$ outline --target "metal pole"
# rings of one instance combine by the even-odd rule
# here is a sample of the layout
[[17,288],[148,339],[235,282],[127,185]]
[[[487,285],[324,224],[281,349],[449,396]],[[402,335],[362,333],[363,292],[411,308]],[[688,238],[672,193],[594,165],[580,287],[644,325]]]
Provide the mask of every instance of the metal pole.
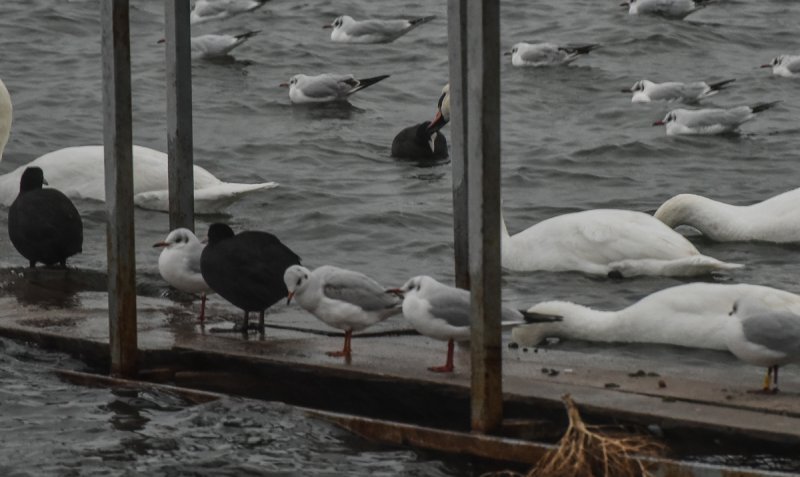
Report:
[[129,19],[129,0],[101,0],[104,125],[104,157],[107,218],[108,284],[110,333],[111,373],[118,376],[131,377],[137,374],[137,347],[133,191],[131,87]]
[[481,432],[492,432],[498,430],[502,424],[501,308],[500,227],[500,85],[499,0],[470,0],[467,6],[467,53],[468,57],[467,128],[469,231],[469,264],[472,298],[471,321],[472,404],[471,409],[472,429]]
[[190,0],[165,0],[166,16],[165,32],[166,56],[167,108],[167,136],[170,231],[181,226],[194,231],[194,199],[191,74],[190,11]]
[[467,0],[449,0],[448,7],[449,76],[451,113],[450,118],[451,129],[453,216],[454,220],[454,251],[455,283],[458,288],[470,289],[469,264],[469,240],[467,199],[468,195],[468,180],[466,131],[467,105],[466,95],[467,89]]

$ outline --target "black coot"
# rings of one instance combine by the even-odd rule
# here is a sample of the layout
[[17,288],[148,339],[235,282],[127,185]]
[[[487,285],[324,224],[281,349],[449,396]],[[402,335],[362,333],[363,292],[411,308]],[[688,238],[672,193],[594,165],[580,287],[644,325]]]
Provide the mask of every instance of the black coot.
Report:
[[404,129],[393,139],[391,156],[397,158],[421,161],[430,160],[439,160],[448,158],[448,151],[446,138],[442,133],[429,129],[430,122],[427,121]]
[[46,184],[41,167],[27,167],[21,177],[19,194],[9,209],[8,230],[11,242],[19,253],[28,260],[31,268],[38,262],[48,265],[57,264],[65,268],[67,258],[82,251],[83,231],[82,221],[79,212],[68,197],[56,189],[41,187]]

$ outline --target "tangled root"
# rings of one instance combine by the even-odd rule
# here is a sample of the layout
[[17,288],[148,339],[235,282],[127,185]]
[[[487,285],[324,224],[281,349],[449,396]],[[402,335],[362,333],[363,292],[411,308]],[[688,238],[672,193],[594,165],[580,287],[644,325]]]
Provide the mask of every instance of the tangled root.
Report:
[[[547,452],[537,465],[524,476],[525,477],[636,477],[652,475],[639,457],[660,455],[665,448],[645,435],[624,435],[614,436],[598,433],[598,426],[589,426],[584,423],[572,398],[567,394],[562,397],[566,407],[569,420],[569,425],[557,448]],[[506,471],[487,475],[502,475],[522,477],[522,474]]]

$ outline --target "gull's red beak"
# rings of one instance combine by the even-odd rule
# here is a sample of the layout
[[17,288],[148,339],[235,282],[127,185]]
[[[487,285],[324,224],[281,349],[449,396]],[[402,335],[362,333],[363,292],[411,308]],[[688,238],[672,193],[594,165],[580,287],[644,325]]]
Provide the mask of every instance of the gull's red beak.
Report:
[[289,305],[295,293],[296,292],[292,291],[288,293],[287,300],[286,304]]
[[153,245],[153,248],[160,248],[167,247],[169,244],[166,242],[161,241],[163,242],[158,242]]
[[665,124],[663,120],[657,120],[651,125],[654,126],[660,126]]
[[773,66],[770,64],[764,64],[759,67],[761,68],[769,68]]
[[289,83],[283,82],[285,83],[281,83],[280,82],[279,87],[284,87],[288,88],[289,87]]
[[334,27],[330,24],[328,24],[321,27],[324,29],[330,29]]
[[161,38],[161,39],[157,41],[157,44],[160,44],[165,43],[165,38]]
[[390,288],[385,290],[386,293],[390,293],[396,295],[400,297],[404,297],[404,293],[402,289],[398,288]]

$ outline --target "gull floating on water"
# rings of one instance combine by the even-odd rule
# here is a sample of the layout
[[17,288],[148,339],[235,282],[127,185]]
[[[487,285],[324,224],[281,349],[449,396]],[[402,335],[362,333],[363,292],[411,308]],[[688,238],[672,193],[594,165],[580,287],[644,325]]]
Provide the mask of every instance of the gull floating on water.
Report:
[[772,108],[778,101],[766,103],[761,103],[750,106],[740,106],[726,109],[718,108],[711,108],[694,110],[676,109],[671,111],[661,120],[654,122],[652,126],[666,125],[666,134],[670,136],[675,135],[711,135],[735,132],[742,124],[755,118],[755,114]]
[[505,56],[511,56],[512,65],[517,66],[545,66],[564,65],[569,64],[581,56],[587,54],[599,46],[594,44],[571,47],[567,46],[561,46],[550,43],[536,43],[534,44],[521,42],[514,45],[511,50],[504,53]]
[[800,361],[800,308],[794,306],[792,310],[776,309],[773,304],[757,294],[747,295],[736,302],[730,312],[731,318],[727,343],[731,352],[744,362],[768,368],[762,388],[764,392],[770,391],[770,376],[774,385],[772,392],[778,392],[778,366]]
[[560,215],[544,220],[510,237],[503,218],[501,225],[501,261],[504,268],[517,271],[577,271],[593,275],[605,275],[619,277],[630,277],[643,275],[660,276],[692,276],[743,267],[739,264],[724,262],[701,254],[689,240],[649,214],[634,211],[610,209],[596,209]]
[[287,304],[294,298],[301,307],[328,325],[345,331],[344,344],[342,351],[326,353],[330,356],[343,357],[349,362],[351,355],[351,339],[353,331],[359,331],[402,312],[400,297],[389,293],[376,281],[361,273],[332,266],[321,266],[312,271],[299,265],[294,265],[286,269],[283,280],[288,290]]
[[389,75],[384,75],[356,80],[353,75],[329,74],[323,74],[315,76],[308,76],[301,73],[292,77],[288,83],[281,83],[280,87],[288,87],[290,100],[294,103],[318,103],[349,100],[349,96],[380,81],[389,77]]
[[82,252],[83,226],[80,214],[68,197],[56,189],[43,187],[47,182],[40,167],[27,167],[21,177],[18,196],[11,205],[8,214],[8,234],[14,248],[28,261],[31,268],[38,262],[48,265],[59,265],[64,268],[69,257]]
[[190,24],[196,24],[214,20],[222,20],[240,14],[253,11],[263,6],[269,0],[195,0],[190,12]]
[[726,86],[735,81],[731,79],[709,84],[705,82],[694,82],[690,83],[674,82],[655,83],[648,80],[644,79],[636,82],[630,89],[622,89],[624,93],[632,92],[632,102],[671,101],[678,101],[686,103],[695,103],[702,99],[715,95]]
[[[51,187],[58,189],[70,198],[105,201],[104,145],[69,147],[48,153],[8,173],[0,175],[0,205],[8,206],[16,199],[21,175],[27,167],[38,167],[42,169]],[[133,145],[133,192],[135,205],[147,209],[168,211],[168,158],[166,154],[152,149]],[[218,213],[246,193],[278,187],[278,183],[272,182],[247,184],[223,182],[205,169],[195,165],[193,169],[195,212],[201,214]],[[0,79],[0,161],[9,136],[12,118],[12,103],[6,87]]]
[[800,77],[800,55],[781,55],[774,58],[767,64],[761,65],[762,68],[771,68],[774,75],[785,77]]
[[199,321],[202,326],[204,322],[206,300],[207,294],[214,293],[202,277],[200,264],[202,252],[205,246],[199,240],[191,230],[184,228],[177,228],[169,233],[164,241],[155,243],[153,247],[162,249],[158,261],[159,272],[163,279],[176,289],[189,293],[201,295],[201,307]]
[[704,7],[709,0],[628,0],[619,5],[627,7],[630,15],[645,14],[657,15],[672,18],[681,19],[694,12]]
[[[390,290],[403,295],[403,315],[417,331],[426,336],[439,340],[449,341],[446,364],[440,367],[432,367],[428,369],[435,372],[450,372],[454,370],[453,359],[454,341],[465,342],[470,340],[470,318],[471,296],[469,291],[445,285],[429,276],[417,276],[407,281],[401,288]],[[561,317],[517,310],[503,305],[501,312],[501,326],[506,327],[517,326],[521,324],[558,321]]]
[[330,24],[322,27],[332,29],[331,40],[335,42],[356,43],[389,43],[404,35],[416,27],[433,20],[436,16],[428,16],[409,19],[381,20],[373,19],[358,21],[349,16],[345,15],[337,18]]
[[[241,45],[250,38],[260,32],[258,31],[250,31],[237,35],[219,34],[208,34],[195,37],[191,37],[192,58],[216,58],[223,57],[229,54],[232,50]],[[161,39],[157,43],[164,43],[166,39]]]
[[680,194],[667,200],[657,209],[654,216],[670,227],[684,225],[693,227],[711,240],[720,241],[763,241],[777,243],[785,243],[800,242],[800,215],[797,208],[800,203],[800,188],[777,195],[758,203],[745,206],[736,206],[694,194]]
[[522,346],[535,346],[548,337],[555,337],[595,342],[622,343],[652,343],[706,349],[728,351],[728,326],[731,320],[729,314],[734,303],[744,296],[757,296],[776,310],[784,310],[800,313],[800,295],[774,288],[748,284],[726,284],[698,282],[671,287],[655,292],[620,310],[610,311],[599,310],[568,301],[545,301],[530,307],[529,312],[558,315],[564,318],[560,322],[517,326],[512,331],[512,339]]

